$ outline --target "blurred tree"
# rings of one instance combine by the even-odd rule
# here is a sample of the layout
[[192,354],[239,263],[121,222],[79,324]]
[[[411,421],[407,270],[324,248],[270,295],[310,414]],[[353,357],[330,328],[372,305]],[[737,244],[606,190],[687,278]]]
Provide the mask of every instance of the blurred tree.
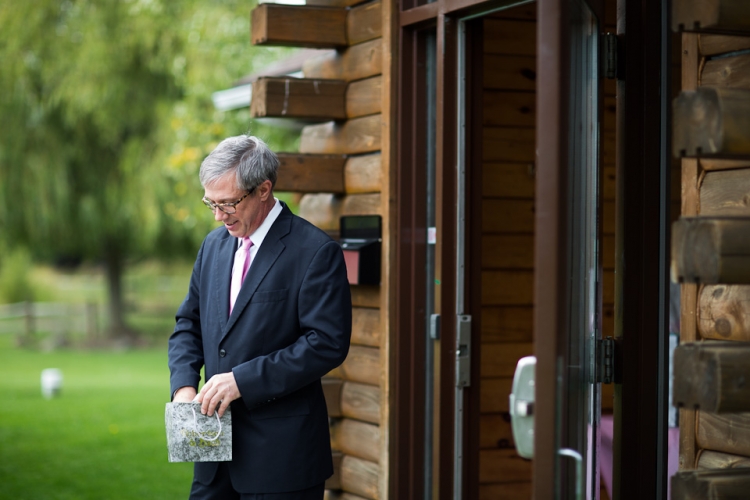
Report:
[[[122,272],[129,259],[151,256],[194,255],[202,238],[213,225],[211,213],[203,207],[197,173],[201,160],[224,137],[249,131],[263,136],[251,122],[247,111],[222,113],[213,109],[210,93],[286,54],[288,49],[255,48],[249,44],[249,16],[252,3],[236,0],[66,0],[40,0],[34,1],[0,0],[0,62],[0,115],[3,119],[0,147],[0,235],[9,247],[26,244],[37,257],[97,260],[104,263],[108,283],[110,331],[111,337],[133,336],[124,319]],[[280,149],[292,149],[294,139],[283,131],[266,129],[268,143]]]

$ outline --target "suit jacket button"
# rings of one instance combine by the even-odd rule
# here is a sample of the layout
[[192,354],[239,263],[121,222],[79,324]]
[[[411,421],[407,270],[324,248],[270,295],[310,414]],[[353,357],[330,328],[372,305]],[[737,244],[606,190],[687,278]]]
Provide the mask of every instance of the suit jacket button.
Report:
[[225,357],[226,355],[226,351],[223,349],[222,348],[219,352],[220,357]]

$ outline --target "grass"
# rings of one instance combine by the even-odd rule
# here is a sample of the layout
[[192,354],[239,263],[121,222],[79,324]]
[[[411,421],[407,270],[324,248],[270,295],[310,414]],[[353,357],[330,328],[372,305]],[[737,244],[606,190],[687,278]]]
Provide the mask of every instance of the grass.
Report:
[[[44,499],[160,499],[187,498],[192,474],[192,464],[168,463],[164,425],[164,409],[169,397],[167,358],[165,349],[133,350],[119,352],[59,350],[47,353],[14,348],[12,335],[0,336],[0,377],[3,381],[3,403],[0,407],[0,470],[1,498]],[[42,399],[40,387],[40,370],[51,367],[60,368],[64,378],[62,396],[49,400]]]

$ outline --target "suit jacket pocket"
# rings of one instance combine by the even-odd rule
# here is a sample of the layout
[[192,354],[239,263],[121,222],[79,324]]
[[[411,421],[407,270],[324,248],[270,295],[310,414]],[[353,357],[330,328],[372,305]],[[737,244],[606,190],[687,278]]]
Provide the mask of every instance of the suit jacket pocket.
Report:
[[250,415],[251,419],[256,420],[264,419],[296,416],[309,415],[310,408],[307,391],[298,391],[282,398],[271,400],[268,403],[251,410]]
[[254,303],[275,302],[284,300],[287,297],[288,289],[282,289],[278,290],[262,291],[257,291],[252,297],[250,303]]

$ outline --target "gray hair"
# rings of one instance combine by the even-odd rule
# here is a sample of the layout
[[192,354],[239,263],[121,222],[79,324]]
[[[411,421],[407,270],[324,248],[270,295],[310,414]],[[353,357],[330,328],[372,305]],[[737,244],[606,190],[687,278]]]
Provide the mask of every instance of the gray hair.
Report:
[[199,175],[200,181],[204,188],[219,180],[223,176],[233,171],[236,173],[237,187],[242,190],[250,191],[266,180],[270,180],[273,188],[276,182],[279,161],[275,153],[260,139],[253,136],[242,135],[224,139],[202,162]]

